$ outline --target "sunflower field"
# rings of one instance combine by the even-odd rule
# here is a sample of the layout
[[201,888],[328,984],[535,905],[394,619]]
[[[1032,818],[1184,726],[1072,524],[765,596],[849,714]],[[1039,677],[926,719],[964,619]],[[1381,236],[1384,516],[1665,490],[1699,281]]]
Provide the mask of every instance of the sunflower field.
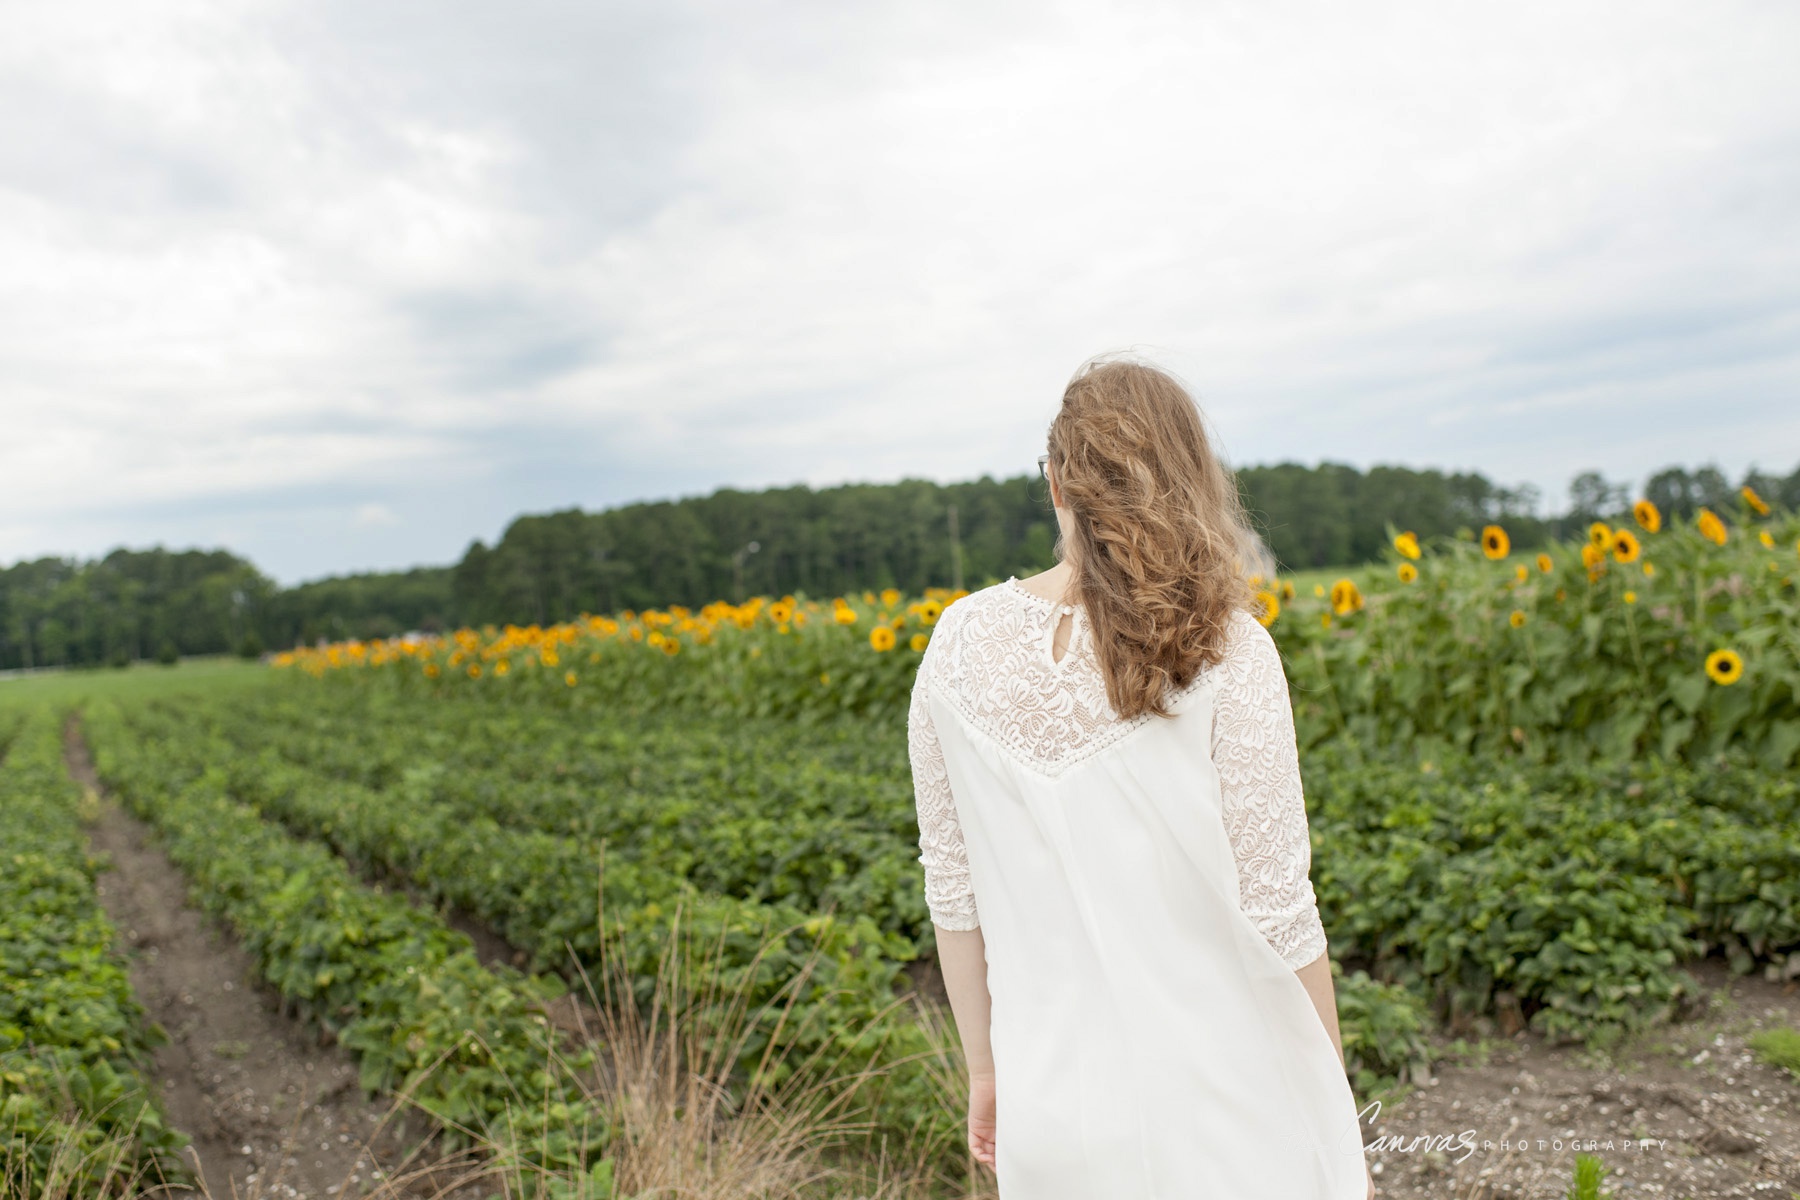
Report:
[[913,674],[943,608],[969,593],[935,588],[910,603],[891,589],[830,601],[756,597],[736,605],[721,600],[693,611],[683,606],[580,617],[557,625],[457,630],[454,634],[372,642],[352,641],[276,655],[273,666],[414,695],[469,696],[497,703],[545,701],[580,708],[687,708],[716,715],[824,718],[840,714],[892,713],[909,692]]
[[1585,541],[1514,555],[1503,528],[1425,546],[1403,531],[1394,537],[1387,561],[1291,598],[1272,626],[1284,653],[1303,741],[1311,745],[1336,737],[1376,753],[1402,746],[1427,754],[1437,746],[1543,760],[1642,756],[1696,761],[1729,749],[1745,751],[1771,771],[1787,768],[1800,752],[1800,629],[1795,580],[1800,574],[1800,521],[1775,513],[1749,488],[1731,521],[1703,508],[1693,523],[1667,526],[1653,503],[1640,500],[1619,524],[1594,523]]
[[[1800,572],[1800,524],[1746,488],[1731,520],[1704,508],[1692,524],[1668,525],[1647,499],[1616,525],[1595,523],[1584,540],[1517,555],[1500,525],[1426,543],[1396,530],[1386,560],[1300,592],[1290,580],[1263,581],[1262,615],[1285,655],[1303,745],[1341,737],[1372,750],[1448,748],[1545,759],[1651,753],[1683,760],[1740,747],[1778,770],[1800,755],[1800,648],[1794,579]],[[447,636],[344,643],[280,654],[275,666],[413,694],[477,696],[500,703],[527,699],[579,706],[686,709],[720,715],[826,718],[841,713],[902,716],[916,664],[944,607],[967,593],[934,589],[910,602],[893,590],[821,602],[788,596],[579,618],[556,626],[464,629]]]

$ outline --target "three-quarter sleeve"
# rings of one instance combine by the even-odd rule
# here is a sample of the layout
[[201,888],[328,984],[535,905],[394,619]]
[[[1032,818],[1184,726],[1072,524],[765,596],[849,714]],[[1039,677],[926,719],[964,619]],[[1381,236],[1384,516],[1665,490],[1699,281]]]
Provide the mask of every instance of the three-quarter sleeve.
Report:
[[932,719],[929,702],[930,678],[948,629],[942,619],[921,660],[912,688],[908,719],[908,742],[917,813],[926,902],[934,925],[954,932],[972,930],[979,926],[965,843],[940,742]]
[[1328,947],[1310,878],[1310,834],[1304,804],[1292,707],[1280,654],[1267,630],[1246,614],[1241,614],[1222,662],[1215,703],[1211,753],[1220,778],[1223,819],[1236,861],[1241,907],[1280,956],[1295,970],[1317,959]]

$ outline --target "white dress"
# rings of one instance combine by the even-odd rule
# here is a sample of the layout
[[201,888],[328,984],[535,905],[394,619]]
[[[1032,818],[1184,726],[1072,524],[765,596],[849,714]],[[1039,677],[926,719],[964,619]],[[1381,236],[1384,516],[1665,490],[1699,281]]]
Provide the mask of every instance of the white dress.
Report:
[[[1236,615],[1224,658],[1171,696],[1172,718],[1119,719],[1107,699],[1085,613],[1032,594],[1014,578],[963,597],[945,609],[916,673],[908,722],[928,908],[942,929],[984,931],[996,1086],[995,1164],[1000,1200],[1365,1200],[1365,1161],[1354,1099],[1336,1050],[1296,972],[1327,949],[1309,874],[1310,850],[1289,694],[1271,635],[1247,612]],[[1065,612],[1073,618],[1068,649],[1054,661],[1051,638]]]

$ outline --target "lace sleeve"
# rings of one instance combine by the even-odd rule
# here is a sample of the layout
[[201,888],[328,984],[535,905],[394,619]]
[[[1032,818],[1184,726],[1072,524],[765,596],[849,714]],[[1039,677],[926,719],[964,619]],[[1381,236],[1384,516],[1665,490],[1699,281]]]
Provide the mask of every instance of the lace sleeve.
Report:
[[920,862],[924,868],[926,901],[934,925],[955,931],[973,930],[979,925],[964,839],[941,747],[931,716],[928,697],[931,675],[950,625],[947,609],[921,660],[913,685],[908,718],[908,742],[920,834]]
[[1280,655],[1270,634],[1248,614],[1238,614],[1239,625],[1220,664],[1211,751],[1221,782],[1223,818],[1236,860],[1241,906],[1283,960],[1296,969],[1309,964],[1328,948],[1310,878],[1310,837],[1303,797],[1291,703]]

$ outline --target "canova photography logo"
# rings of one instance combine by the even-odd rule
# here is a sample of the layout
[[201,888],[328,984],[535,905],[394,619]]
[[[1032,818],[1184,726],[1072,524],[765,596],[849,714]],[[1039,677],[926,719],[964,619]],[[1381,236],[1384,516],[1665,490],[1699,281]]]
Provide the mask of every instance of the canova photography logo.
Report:
[[[1509,1133],[1497,1137],[1483,1136],[1477,1128],[1450,1131],[1384,1132],[1364,1144],[1364,1153],[1372,1157],[1394,1153],[1413,1154],[1437,1151],[1450,1156],[1451,1163],[1459,1165],[1479,1151],[1559,1153],[1566,1152],[1613,1152],[1644,1153],[1667,1151],[1668,1139],[1632,1136],[1628,1133],[1610,1132],[1587,1136],[1576,1135],[1548,1137],[1513,1136]],[[1363,1123],[1373,1128],[1380,1111],[1380,1101],[1373,1101],[1358,1114]]]

